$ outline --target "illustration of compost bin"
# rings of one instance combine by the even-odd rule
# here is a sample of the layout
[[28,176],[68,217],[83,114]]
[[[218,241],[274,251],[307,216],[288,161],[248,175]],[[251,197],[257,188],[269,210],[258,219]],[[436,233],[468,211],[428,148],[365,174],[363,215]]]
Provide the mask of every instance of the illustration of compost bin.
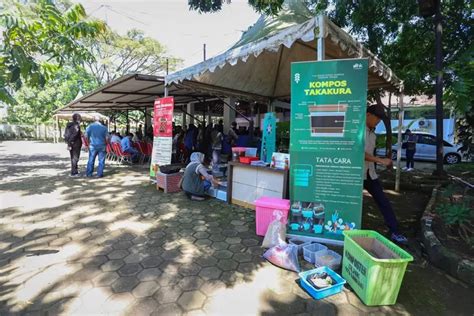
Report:
[[336,104],[332,105],[325,105],[309,106],[310,117],[311,135],[313,137],[344,137],[344,132],[345,122],[346,118],[347,104]]

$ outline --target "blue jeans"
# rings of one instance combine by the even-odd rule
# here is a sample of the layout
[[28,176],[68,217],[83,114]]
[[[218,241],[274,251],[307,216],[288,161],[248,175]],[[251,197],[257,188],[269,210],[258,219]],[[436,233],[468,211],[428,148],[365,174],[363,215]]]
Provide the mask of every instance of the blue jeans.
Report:
[[378,179],[372,180],[368,174],[367,179],[363,181],[363,186],[371,195],[376,203],[383,216],[386,225],[389,229],[391,233],[398,233],[398,222],[395,215],[390,202],[384,193],[382,185]]
[[210,181],[206,180],[204,180],[203,183],[204,191],[207,192],[212,185]]
[[132,161],[137,161],[139,157],[140,153],[134,148],[128,148],[125,152],[131,154],[132,158]]
[[87,165],[86,177],[87,176],[91,177],[94,170],[94,166],[96,157],[98,156],[98,162],[97,175],[98,177],[102,177],[105,166],[105,162],[106,154],[105,148],[98,148],[90,147],[89,150],[89,157]]
[[415,151],[413,150],[408,150],[407,148],[406,153],[406,167],[409,168],[414,168],[414,159]]

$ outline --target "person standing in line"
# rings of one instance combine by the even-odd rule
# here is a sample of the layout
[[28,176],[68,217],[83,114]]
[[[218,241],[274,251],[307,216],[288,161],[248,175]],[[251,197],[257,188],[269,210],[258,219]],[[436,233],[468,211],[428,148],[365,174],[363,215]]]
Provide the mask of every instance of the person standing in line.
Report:
[[414,156],[416,152],[416,150],[417,136],[412,133],[410,129],[407,129],[405,133],[405,142],[402,146],[406,149],[406,165],[407,166],[402,169],[409,172],[414,170]]
[[82,144],[80,125],[81,117],[77,112],[72,115],[72,122],[68,122],[65,130],[64,137],[65,141],[67,144],[67,148],[70,153],[71,165],[71,170],[70,177],[79,177],[80,175],[78,171],[78,161],[79,161]]
[[367,108],[366,119],[365,146],[365,158],[364,181],[363,186],[374,199],[384,218],[385,224],[389,228],[391,235],[391,239],[396,242],[402,244],[407,242],[407,238],[400,233],[398,229],[398,222],[390,202],[384,192],[375,169],[375,163],[378,163],[388,167],[392,165],[392,160],[388,158],[383,158],[374,156],[374,151],[376,144],[376,139],[375,128],[380,121],[387,119],[385,112],[384,106],[380,104],[375,104]]
[[219,171],[219,167],[222,149],[223,133],[223,125],[218,124],[214,126],[214,129],[211,134],[212,144],[212,171],[215,172]]
[[94,116],[95,122],[89,125],[86,130],[86,136],[89,141],[89,159],[88,159],[86,175],[88,177],[92,177],[96,157],[98,156],[98,160],[97,177],[99,178],[103,177],[104,167],[105,169],[106,148],[106,144],[108,137],[108,132],[106,127],[100,123],[100,116]]

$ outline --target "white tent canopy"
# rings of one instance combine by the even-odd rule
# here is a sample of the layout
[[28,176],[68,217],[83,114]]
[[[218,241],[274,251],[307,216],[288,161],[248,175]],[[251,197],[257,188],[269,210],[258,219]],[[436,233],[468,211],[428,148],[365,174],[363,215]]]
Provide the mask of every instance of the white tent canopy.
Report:
[[320,33],[318,17],[312,17],[308,9],[298,1],[290,1],[285,4],[283,11],[277,17],[263,16],[244,34],[239,42],[230,49],[222,54],[190,67],[166,76],[165,81],[168,86],[180,86],[208,92],[214,91],[219,94],[226,93],[230,96],[256,100],[290,100],[290,68],[292,62],[316,60],[317,36],[323,36],[325,45],[325,59],[369,58],[369,89],[381,88],[398,92],[403,89],[402,81],[396,77],[392,70],[373,54],[327,18],[323,16],[323,27]]

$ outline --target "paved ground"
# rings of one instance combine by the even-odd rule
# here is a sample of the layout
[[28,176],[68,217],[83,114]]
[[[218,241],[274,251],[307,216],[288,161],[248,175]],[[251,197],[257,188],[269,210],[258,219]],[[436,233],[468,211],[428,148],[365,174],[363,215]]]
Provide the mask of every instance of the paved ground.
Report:
[[[139,168],[107,166],[105,179],[67,178],[68,160],[62,145],[27,142],[1,142],[0,147],[0,273],[0,315],[19,314],[73,314],[84,315],[107,314],[140,315],[273,315],[308,314],[312,315],[405,314],[472,314],[474,305],[465,298],[474,297],[473,290],[449,278],[420,260],[409,266],[397,306],[366,308],[350,290],[321,301],[312,300],[296,283],[297,274],[276,268],[262,260],[261,238],[255,235],[254,213],[250,210],[228,205],[219,201],[191,202],[179,194],[162,194],[148,184],[146,171]],[[403,201],[403,197],[392,193],[394,200]]]

